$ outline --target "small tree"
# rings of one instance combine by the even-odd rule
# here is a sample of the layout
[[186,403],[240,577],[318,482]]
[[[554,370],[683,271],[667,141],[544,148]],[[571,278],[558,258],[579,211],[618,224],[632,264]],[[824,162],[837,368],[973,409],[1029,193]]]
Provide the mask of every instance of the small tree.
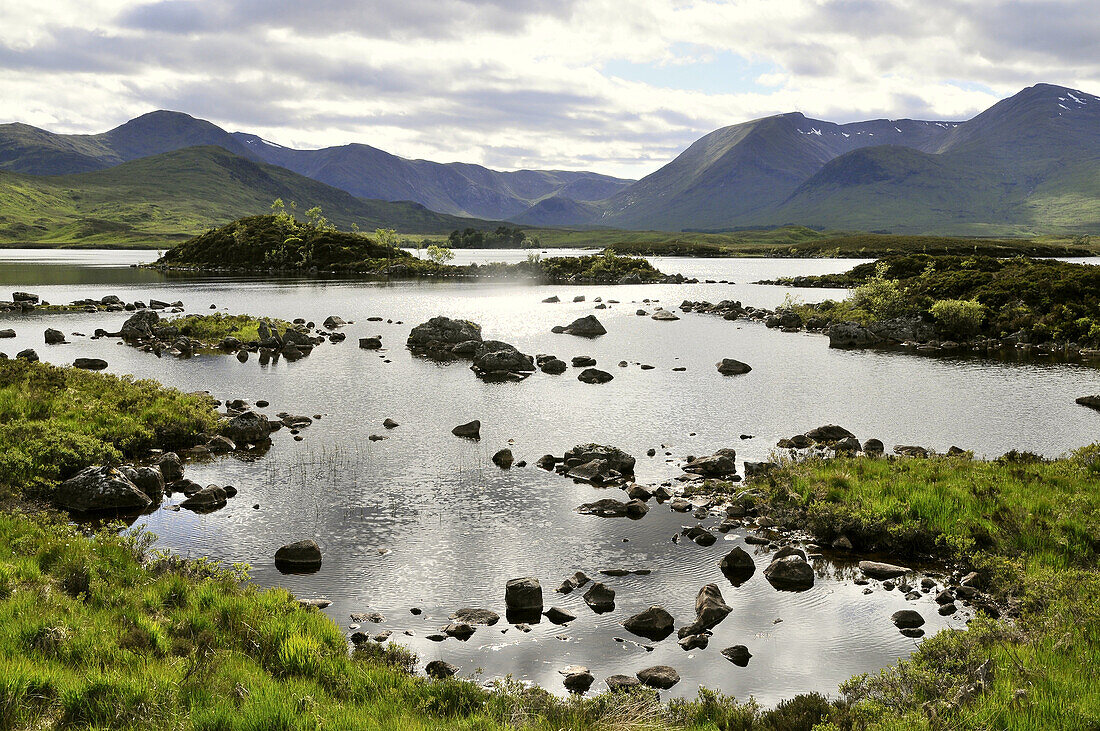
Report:
[[387,229],[379,228],[375,230],[374,235],[376,241],[379,245],[391,247],[395,248],[398,244],[397,232],[393,229]]
[[888,264],[885,262],[879,262],[876,268],[876,273],[866,282],[855,289],[852,295],[852,303],[857,307],[864,310],[878,319],[887,319],[899,316],[907,310],[904,293],[898,280],[887,278]]
[[976,335],[980,330],[981,324],[984,319],[986,310],[985,306],[976,301],[968,300],[941,300],[934,303],[930,309],[940,330],[949,336],[960,339],[965,339]]
[[428,259],[437,264],[441,265],[454,259],[455,254],[450,247],[441,245],[432,244],[428,247],[427,252]]
[[329,222],[327,218],[323,215],[322,210],[318,205],[309,209],[306,212],[309,228],[319,231],[334,231],[336,227]]

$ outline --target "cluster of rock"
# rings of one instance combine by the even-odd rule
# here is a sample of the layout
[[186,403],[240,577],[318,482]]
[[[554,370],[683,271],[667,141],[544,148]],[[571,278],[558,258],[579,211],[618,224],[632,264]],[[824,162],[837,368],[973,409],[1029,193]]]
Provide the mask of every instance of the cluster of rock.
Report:
[[500,341],[483,339],[481,326],[469,321],[437,316],[413,328],[407,340],[407,346],[414,354],[437,360],[467,359],[472,361],[471,368],[478,377],[484,380],[521,380],[535,371],[535,358],[521,352],[513,345]]
[[559,458],[553,455],[545,455],[538,460],[537,465],[545,470],[553,470],[568,477],[600,486],[621,484],[633,477],[636,461],[634,457],[613,446],[590,443],[575,446]]
[[[848,429],[835,425],[825,425],[811,430],[803,434],[781,439],[777,443],[778,448],[794,450],[813,450],[840,455],[852,455],[860,453],[875,457],[884,455],[885,449],[883,442],[874,438],[861,442]],[[933,457],[938,453],[930,448],[914,445],[893,445],[894,454],[905,457]],[[958,446],[953,446],[946,452],[946,456],[962,456],[970,454]]]
[[36,294],[18,291],[13,293],[10,301],[0,300],[0,312],[30,312],[40,307],[69,311],[98,312],[102,311],[110,312],[134,311],[147,309],[156,310],[168,310],[174,312],[183,312],[183,305],[181,301],[170,303],[157,300],[125,302],[116,295],[108,295],[98,299],[87,298],[74,301],[67,305],[51,305]]
[[[163,354],[187,358],[201,351],[235,353],[238,361],[247,362],[250,353],[257,353],[262,365],[280,357],[292,361],[308,356],[316,346],[326,341],[325,335],[310,335],[308,329],[312,324],[303,321],[281,332],[262,321],[258,327],[258,340],[245,343],[234,337],[226,337],[217,343],[206,343],[182,334],[179,327],[170,320],[162,320],[156,311],[146,310],[136,313],[126,320],[119,332],[111,333],[101,330],[96,331],[96,337],[113,336],[120,337],[129,344],[159,357]],[[333,333],[328,336],[334,343],[344,339],[343,333]]]

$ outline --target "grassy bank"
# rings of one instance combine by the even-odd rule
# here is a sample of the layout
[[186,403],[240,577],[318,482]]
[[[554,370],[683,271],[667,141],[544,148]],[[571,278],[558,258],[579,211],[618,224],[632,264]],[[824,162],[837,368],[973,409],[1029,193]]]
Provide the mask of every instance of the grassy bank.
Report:
[[783,524],[807,528],[826,545],[841,534],[849,538],[857,551],[880,551],[896,562],[919,559],[931,552],[960,562],[965,570],[978,570],[983,593],[1015,611],[1015,621],[976,619],[966,632],[944,632],[923,642],[912,658],[876,675],[855,677],[844,685],[832,717],[838,728],[910,729],[914,728],[1007,729],[1094,728],[1100,723],[1100,681],[1092,671],[1100,657],[1100,446],[1094,445],[1063,459],[1047,462],[1025,455],[1012,455],[995,462],[975,462],[965,457],[895,460],[852,458],[789,464],[753,485],[762,492],[769,516]]
[[221,313],[180,316],[164,321],[165,325],[179,328],[180,334],[211,344],[216,344],[226,338],[232,337],[244,343],[260,341],[259,329],[262,324],[266,324],[272,330],[276,330],[280,333],[295,327],[292,323],[276,318],[260,318],[245,314],[233,315]]
[[0,360],[0,462],[0,497],[46,497],[58,483],[89,465],[111,463],[140,457],[153,448],[173,449],[194,446],[197,433],[215,433],[218,424],[212,401],[205,396],[185,394],[153,382],[18,360]]

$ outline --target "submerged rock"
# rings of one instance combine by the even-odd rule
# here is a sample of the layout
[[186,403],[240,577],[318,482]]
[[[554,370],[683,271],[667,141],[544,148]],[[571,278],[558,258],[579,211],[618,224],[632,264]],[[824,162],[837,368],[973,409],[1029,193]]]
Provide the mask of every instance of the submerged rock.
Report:
[[615,591],[600,582],[596,582],[583,594],[583,599],[590,608],[597,613],[605,613],[615,610]]
[[623,626],[630,632],[654,641],[659,641],[668,637],[674,631],[674,618],[662,607],[655,605],[629,618],[623,622]]
[[791,591],[804,591],[814,586],[815,576],[813,569],[802,557],[795,555],[789,555],[772,562],[764,571],[765,578],[777,589]]
[[452,433],[456,436],[465,438],[480,439],[480,430],[481,422],[478,420],[474,420],[467,423],[457,426],[452,429]]
[[721,654],[734,664],[740,667],[746,667],[749,661],[752,656],[746,646],[742,645],[736,645],[722,650]]
[[596,337],[607,333],[606,329],[594,315],[588,315],[575,320],[569,325],[561,329],[562,333],[585,337]]
[[891,564],[871,561],[860,561],[858,566],[862,573],[869,578],[881,580],[884,580],[897,578],[911,571],[910,569],[905,567]]
[[275,559],[276,565],[294,569],[319,569],[322,562],[321,551],[317,543],[311,539],[305,539],[282,546],[275,552]]

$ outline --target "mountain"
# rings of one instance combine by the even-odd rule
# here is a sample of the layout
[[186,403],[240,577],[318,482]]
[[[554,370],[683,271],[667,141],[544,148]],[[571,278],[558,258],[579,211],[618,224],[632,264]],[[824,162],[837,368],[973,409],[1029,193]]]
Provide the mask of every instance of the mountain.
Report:
[[252,134],[225,131],[214,124],[179,112],[155,111],[136,118],[105,133],[93,135],[56,134],[21,123],[0,125],[0,170],[36,175],[62,175],[100,170],[140,158],[195,146],[216,145],[246,159],[277,165],[348,192],[357,197],[393,201],[414,201],[440,213],[502,220],[520,213],[546,198],[559,195],[582,202],[606,199],[633,182],[590,172],[523,170],[511,172],[495,171],[478,165],[406,159],[367,145],[356,144],[313,150],[299,150],[276,145]]
[[300,218],[308,207],[319,206],[331,221],[345,230],[354,223],[367,232],[379,227],[395,228],[406,233],[445,233],[466,227],[491,228],[499,223],[435,213],[416,203],[366,200],[288,170],[235,155],[218,146],[200,146],[144,157],[109,168],[70,175],[44,177],[0,171],[0,243],[62,243],[105,244],[167,242],[183,239],[234,219],[267,212],[274,198],[297,202]]
[[625,188],[632,181],[586,172],[524,170],[510,172],[495,171],[478,165],[462,163],[440,163],[424,160],[409,160],[367,145],[353,144],[316,150],[297,150],[269,143],[254,135],[235,133],[235,137],[259,158],[345,190],[357,196],[387,200],[414,200],[434,210],[450,214],[509,220],[545,198],[561,195],[580,202],[602,200]]

